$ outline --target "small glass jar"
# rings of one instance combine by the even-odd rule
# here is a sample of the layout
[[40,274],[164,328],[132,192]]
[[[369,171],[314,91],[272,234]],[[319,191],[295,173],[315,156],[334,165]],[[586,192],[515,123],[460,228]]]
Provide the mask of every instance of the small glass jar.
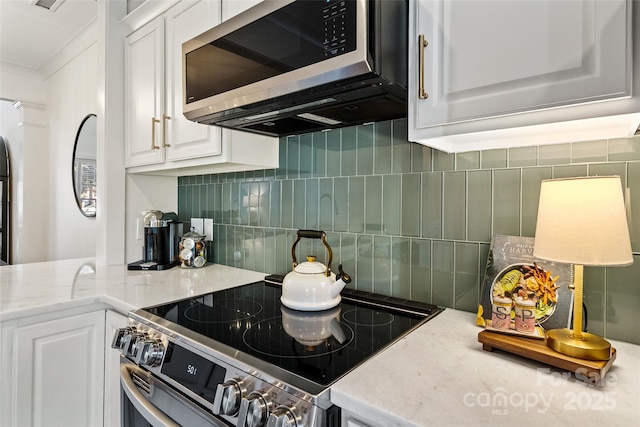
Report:
[[206,263],[207,256],[205,240],[205,235],[199,234],[193,227],[191,230],[183,235],[179,243],[179,253],[180,267],[185,268],[196,268],[203,267]]

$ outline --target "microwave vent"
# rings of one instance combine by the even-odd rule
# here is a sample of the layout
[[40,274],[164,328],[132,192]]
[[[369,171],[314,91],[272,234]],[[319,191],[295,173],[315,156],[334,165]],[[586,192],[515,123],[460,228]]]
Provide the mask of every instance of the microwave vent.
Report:
[[65,0],[32,0],[31,3],[32,4],[39,7],[46,9],[52,12],[56,11]]

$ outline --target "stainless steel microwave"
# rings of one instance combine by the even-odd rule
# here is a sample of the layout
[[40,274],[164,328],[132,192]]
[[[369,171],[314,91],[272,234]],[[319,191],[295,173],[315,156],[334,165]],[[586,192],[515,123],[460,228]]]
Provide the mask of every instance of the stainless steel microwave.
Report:
[[183,44],[183,107],[186,118],[193,121],[268,135],[281,136],[398,118],[406,116],[407,47],[407,0],[266,0]]

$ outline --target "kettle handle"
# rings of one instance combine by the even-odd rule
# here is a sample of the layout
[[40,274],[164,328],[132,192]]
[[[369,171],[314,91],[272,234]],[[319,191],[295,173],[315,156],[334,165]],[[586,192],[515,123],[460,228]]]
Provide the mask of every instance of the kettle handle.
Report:
[[320,239],[326,248],[328,253],[328,260],[325,275],[328,277],[331,271],[331,266],[333,254],[330,246],[326,240],[326,234],[324,231],[314,230],[297,230],[297,238],[293,244],[291,250],[293,262],[291,263],[294,269],[298,264],[295,252],[296,247],[301,238],[313,238]]

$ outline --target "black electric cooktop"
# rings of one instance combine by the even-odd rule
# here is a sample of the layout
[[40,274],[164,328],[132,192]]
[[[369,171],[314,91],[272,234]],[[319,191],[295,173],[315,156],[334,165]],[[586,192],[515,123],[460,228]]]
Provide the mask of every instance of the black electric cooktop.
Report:
[[174,324],[290,372],[322,386],[327,386],[371,356],[440,312],[437,306],[344,289],[342,293],[342,303],[333,309],[316,312],[305,312],[288,309],[280,303],[281,285],[264,281],[202,295],[146,309],[150,313]]

